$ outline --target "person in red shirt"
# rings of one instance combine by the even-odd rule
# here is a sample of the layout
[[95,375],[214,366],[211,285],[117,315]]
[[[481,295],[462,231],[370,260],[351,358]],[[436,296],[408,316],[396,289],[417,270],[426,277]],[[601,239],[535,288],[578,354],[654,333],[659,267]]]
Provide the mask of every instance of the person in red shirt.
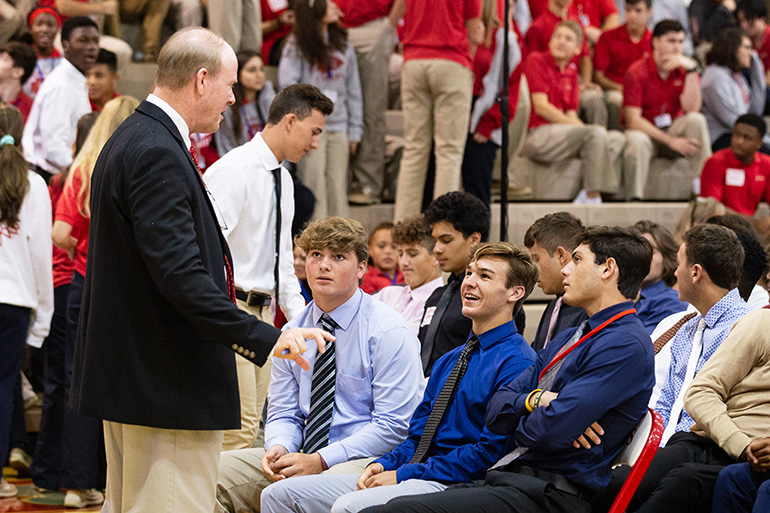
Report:
[[[766,82],[770,83],[770,27],[767,23],[767,7],[763,0],[743,0],[737,4],[736,15],[740,26],[751,39],[754,49],[756,50],[765,70]],[[765,109],[765,114],[770,113],[770,101],[766,100]],[[770,98],[770,87],[766,94]]]
[[360,288],[368,294],[373,294],[387,286],[404,284],[404,277],[398,266],[398,258],[397,249],[392,237],[393,222],[382,222],[371,232],[368,241],[368,246],[370,258],[368,269],[362,280]]
[[762,118],[755,114],[744,114],[738,118],[734,126],[730,147],[716,152],[706,163],[701,174],[701,197],[713,197],[734,213],[748,218],[759,232],[770,235],[770,217],[754,219],[757,207],[761,201],[770,202],[770,157],[759,152],[762,142],[762,137],[766,130],[766,125]]
[[100,49],[96,62],[86,74],[89,99],[93,113],[101,111],[106,103],[110,100],[119,96],[116,90],[116,86],[119,79],[120,75],[117,69],[117,59],[114,53],[104,49]]
[[[621,22],[618,12],[618,8],[612,0],[574,0],[569,6],[567,13],[568,19],[573,19],[579,22],[583,28],[587,43],[594,46],[603,32],[619,26]],[[530,0],[529,3],[532,19],[535,19],[548,10],[548,0]]]
[[[581,117],[589,123],[605,126],[608,124],[608,115],[601,88],[593,82],[593,64],[590,57],[590,49],[586,38],[582,38],[582,51],[573,59],[579,69],[580,83],[580,99]],[[575,21],[584,28],[577,14],[570,14],[570,8],[573,4],[573,0],[548,0],[548,9],[535,19],[526,34],[525,39],[525,45],[528,52],[543,52],[548,50],[551,37],[557,24],[567,19]]]
[[34,70],[36,59],[34,50],[26,44],[15,42],[11,42],[0,47],[0,100],[13,105],[21,111],[25,124],[33,102],[23,91],[22,87]]
[[460,188],[461,166],[470,116],[473,82],[471,47],[483,42],[484,28],[480,18],[481,0],[410,0],[407,5],[403,43],[404,63],[402,75],[402,98],[404,117],[405,147],[400,166],[395,202],[395,221],[420,213],[431,147],[435,144],[435,156],[436,164],[434,198]]
[[623,135],[616,131],[608,132],[604,127],[584,124],[577,116],[579,90],[577,70],[572,58],[579,53],[582,40],[582,30],[578,22],[570,21],[559,22],[551,37],[548,52],[531,52],[525,61],[524,72],[529,84],[532,107],[529,129],[522,151],[523,155],[539,162],[550,163],[578,157],[582,160],[583,188],[575,203],[601,203],[600,192],[614,194],[619,187],[620,173],[620,153],[624,145]]
[[695,61],[683,55],[685,33],[681,24],[674,20],[663,20],[655,26],[652,36],[652,53],[649,58],[639,60],[630,66],[624,78],[623,89],[624,96],[623,105],[627,129],[625,133],[627,142],[623,157],[624,186],[627,199],[643,199],[651,159],[656,156],[671,158],[686,157],[690,162],[691,177],[695,178],[699,175],[704,163],[712,153],[706,119],[699,111],[702,105],[701,89]]
[[649,57],[652,51],[651,32],[647,26],[647,22],[652,13],[651,0],[627,0],[625,5],[626,23],[622,26],[603,33],[595,47],[594,56],[594,82],[601,86],[604,92],[608,113],[608,128],[613,129],[619,129],[623,99],[623,80],[626,72],[631,64],[642,58]]
[[263,62],[267,65],[274,66],[278,66],[281,51],[282,41],[292,30],[295,20],[294,12],[290,7],[289,0],[260,0],[261,11],[262,45],[261,54]]

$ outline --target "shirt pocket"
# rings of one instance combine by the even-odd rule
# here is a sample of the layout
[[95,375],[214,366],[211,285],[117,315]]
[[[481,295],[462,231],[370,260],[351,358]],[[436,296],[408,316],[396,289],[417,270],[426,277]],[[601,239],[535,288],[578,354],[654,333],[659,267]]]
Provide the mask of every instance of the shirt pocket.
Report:
[[356,415],[370,416],[373,409],[373,400],[371,383],[368,378],[357,377],[348,375],[338,372],[336,378],[335,401],[341,410],[350,412]]

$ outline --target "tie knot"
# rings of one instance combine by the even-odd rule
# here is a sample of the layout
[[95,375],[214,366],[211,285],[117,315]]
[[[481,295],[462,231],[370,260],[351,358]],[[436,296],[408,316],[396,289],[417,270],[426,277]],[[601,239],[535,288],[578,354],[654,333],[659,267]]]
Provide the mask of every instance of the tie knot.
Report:
[[468,341],[463,352],[467,355],[468,354],[478,347],[480,343],[478,338],[474,334]]
[[332,334],[335,334],[335,329],[339,327],[339,326],[332,318],[327,315],[323,315],[321,318],[322,329]]

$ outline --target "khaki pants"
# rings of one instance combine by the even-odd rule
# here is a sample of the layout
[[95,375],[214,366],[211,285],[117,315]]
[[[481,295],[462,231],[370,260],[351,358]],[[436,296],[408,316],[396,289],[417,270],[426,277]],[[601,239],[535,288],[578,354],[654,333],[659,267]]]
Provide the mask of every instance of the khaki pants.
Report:
[[364,128],[362,139],[358,147],[352,172],[353,179],[363,189],[368,189],[378,197],[382,191],[385,159],[385,115],[388,105],[389,57],[393,53],[395,30],[386,16],[357,27],[348,29],[348,36],[356,52],[363,98]]
[[348,202],[348,179],[349,151],[347,133],[339,131],[323,131],[320,137],[319,148],[308,153],[298,164],[298,172],[302,182],[314,193],[316,201],[313,216],[314,220],[330,216],[351,217]]
[[612,90],[604,91],[604,100],[606,104],[608,115],[608,128],[612,130],[620,130],[620,123],[623,99],[623,93],[620,91]]
[[248,50],[260,53],[262,44],[261,19],[261,6],[259,0],[208,0],[206,7],[208,23],[211,30],[228,42],[235,51]]
[[101,512],[107,513],[140,512],[169,513],[210,513],[214,509],[222,431],[201,431],[162,429],[104,421],[104,430],[107,465],[107,478],[106,499]]
[[581,92],[579,97],[581,116],[587,124],[591,124],[601,126],[606,128],[608,125],[608,111],[605,103],[603,91],[599,90],[587,90]]
[[522,155],[538,162],[547,164],[573,158],[580,158],[582,162],[583,188],[588,191],[599,191],[613,194],[617,192],[620,185],[621,167],[621,157],[625,143],[622,132],[608,131],[602,127],[594,125],[577,126],[562,124],[548,124],[532,129],[528,134],[522,150]]
[[[267,395],[270,379],[272,361],[270,357],[262,367],[257,366],[242,356],[235,354],[240,398],[241,420],[241,429],[225,431],[221,450],[226,451],[253,447],[259,431],[259,425]],[[238,308],[256,317],[263,322],[274,323],[270,307],[251,307],[241,300],[237,300]]]
[[[224,452],[221,456],[219,479],[217,483],[215,513],[243,513],[260,510],[260,502],[262,491],[272,483],[263,473],[261,463],[266,451],[261,448]],[[323,473],[345,473],[360,474],[374,458],[365,458],[341,463],[331,467]]]
[[[644,193],[649,173],[651,158],[660,157],[672,159],[684,157],[663,144],[654,141],[641,131],[627,130],[625,134],[627,143],[623,156],[623,180],[625,192],[627,199],[635,198],[644,199]],[[697,155],[689,160],[691,178],[698,177],[706,161],[712,154],[710,140],[706,121],[704,116],[699,112],[685,114],[674,120],[666,132],[676,137],[696,138],[699,143],[699,151]]]
[[129,20],[141,20],[142,26],[142,42],[141,46],[142,52],[151,56],[157,56],[160,48],[160,42],[161,30],[170,6],[171,0],[119,0],[119,16],[122,21]]
[[399,173],[395,204],[395,221],[420,213],[431,145],[435,143],[436,168],[434,198],[449,192],[459,190],[461,177],[461,167],[468,131],[472,96],[473,74],[471,70],[453,61],[440,59],[420,59],[405,61],[402,77],[402,96],[404,117],[405,146]]

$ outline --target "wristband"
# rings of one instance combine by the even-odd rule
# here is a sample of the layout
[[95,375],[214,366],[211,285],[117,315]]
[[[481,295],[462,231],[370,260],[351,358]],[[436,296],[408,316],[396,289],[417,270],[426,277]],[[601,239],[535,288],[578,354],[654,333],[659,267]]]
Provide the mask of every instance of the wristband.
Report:
[[528,395],[525,401],[525,405],[528,411],[530,412],[534,412],[534,410],[530,405],[530,400],[535,393],[542,392],[542,390],[540,389],[535,389]]
[[540,391],[534,398],[534,409],[537,409],[539,406],[540,400],[543,394],[543,391]]

